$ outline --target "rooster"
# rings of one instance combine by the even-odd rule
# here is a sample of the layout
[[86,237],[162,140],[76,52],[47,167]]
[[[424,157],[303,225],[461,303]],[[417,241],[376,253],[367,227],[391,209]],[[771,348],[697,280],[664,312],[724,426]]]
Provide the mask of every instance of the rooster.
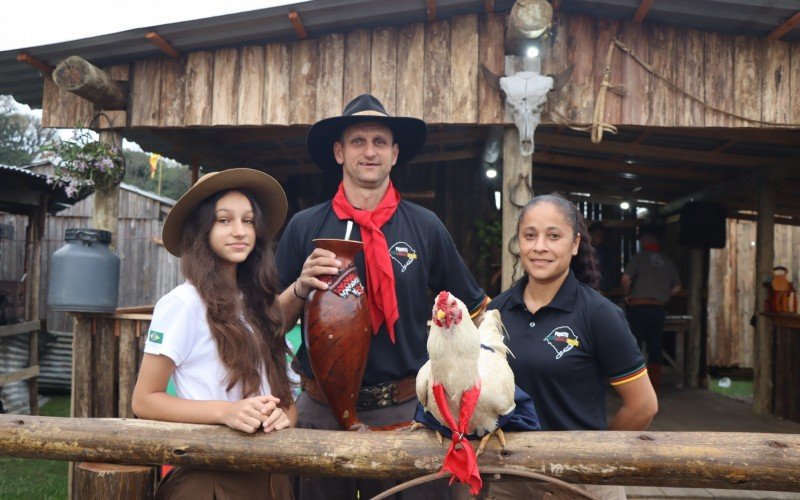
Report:
[[[498,424],[498,418],[515,410],[515,386],[513,373],[507,361],[508,350],[503,340],[503,327],[498,310],[487,311],[479,328],[475,326],[464,303],[445,290],[437,296],[432,313],[432,323],[427,345],[430,360],[419,370],[416,381],[416,392],[422,406],[440,422],[450,428],[453,433],[473,434],[482,437],[476,455],[481,454],[492,434],[496,434],[503,448],[506,444],[504,435]],[[470,392],[474,387],[480,391],[465,432],[452,428],[442,414],[439,404],[446,404],[454,418],[461,414],[464,394]],[[447,399],[437,405],[435,384],[441,384]]]

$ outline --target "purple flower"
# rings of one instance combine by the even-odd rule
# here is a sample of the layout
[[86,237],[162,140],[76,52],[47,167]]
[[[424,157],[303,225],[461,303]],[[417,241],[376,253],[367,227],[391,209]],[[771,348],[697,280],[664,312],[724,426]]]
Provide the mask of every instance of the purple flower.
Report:
[[85,172],[88,167],[87,163],[83,160],[76,160],[73,164],[75,170],[79,172]]

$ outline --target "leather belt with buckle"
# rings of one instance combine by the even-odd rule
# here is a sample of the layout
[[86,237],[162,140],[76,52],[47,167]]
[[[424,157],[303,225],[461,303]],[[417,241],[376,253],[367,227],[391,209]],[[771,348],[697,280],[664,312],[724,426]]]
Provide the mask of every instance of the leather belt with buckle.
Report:
[[[360,388],[356,409],[363,411],[392,406],[404,403],[416,397],[416,376],[411,376],[406,378],[382,383],[372,386]],[[325,404],[325,399],[315,379],[301,376],[301,385],[304,391],[313,399],[318,402]]]

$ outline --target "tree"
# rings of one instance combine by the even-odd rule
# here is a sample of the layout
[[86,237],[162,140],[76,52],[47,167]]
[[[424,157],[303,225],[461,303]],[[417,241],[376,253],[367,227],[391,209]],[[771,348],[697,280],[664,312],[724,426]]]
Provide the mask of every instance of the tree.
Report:
[[17,109],[16,104],[11,96],[0,95],[0,164],[16,166],[24,165],[32,162],[39,153],[42,147],[53,138],[56,132],[55,130],[42,128],[40,120],[35,116],[22,113]]
[[[159,160],[161,171],[161,195],[176,200],[187,191],[190,185],[191,175],[189,167],[169,159],[161,158]],[[158,192],[158,172],[151,180],[149,162],[150,154],[138,151],[124,150],[126,161],[126,173],[123,181],[149,191]]]

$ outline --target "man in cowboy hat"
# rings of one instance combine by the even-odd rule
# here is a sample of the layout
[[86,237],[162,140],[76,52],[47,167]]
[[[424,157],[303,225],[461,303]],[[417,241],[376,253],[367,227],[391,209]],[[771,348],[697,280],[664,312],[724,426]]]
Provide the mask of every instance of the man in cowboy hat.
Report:
[[[415,379],[417,372],[427,359],[427,321],[430,317],[431,305],[427,291],[448,290],[470,307],[474,318],[489,301],[466,267],[445,227],[431,211],[402,199],[390,180],[390,172],[395,164],[408,162],[422,149],[426,136],[426,123],[416,118],[389,116],[376,97],[366,94],[356,98],[345,107],[342,116],[323,119],[312,126],[307,136],[307,149],[314,162],[327,174],[342,175],[342,182],[332,200],[299,212],[289,222],[277,249],[276,261],[282,283],[287,287],[281,297],[282,304],[293,305],[297,314],[285,319],[296,322],[311,289],[327,289],[327,284],[312,276],[336,274],[341,264],[332,252],[314,248],[314,238],[345,238],[348,225],[353,228],[349,239],[364,241],[364,251],[355,259],[361,281],[367,288],[373,332],[359,399],[358,418],[368,426],[382,426],[412,420],[416,406]],[[319,398],[320,391],[313,376],[304,344],[297,353],[304,390],[297,401],[300,427],[335,430],[339,427],[330,410]],[[300,498],[356,498],[356,491],[363,498],[368,498],[394,485],[388,481],[321,478],[302,479],[300,483]]]

